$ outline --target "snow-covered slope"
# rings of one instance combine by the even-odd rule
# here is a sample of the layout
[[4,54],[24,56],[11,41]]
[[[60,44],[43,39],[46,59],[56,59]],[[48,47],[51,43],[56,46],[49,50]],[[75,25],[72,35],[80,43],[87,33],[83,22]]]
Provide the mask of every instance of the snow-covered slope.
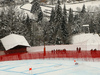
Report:
[[98,34],[94,34],[90,33],[92,34],[88,33],[89,34],[82,33],[84,34],[81,34],[73,36],[72,41],[73,44],[78,44],[79,43],[80,44],[84,42],[89,42],[87,43],[88,45],[95,44],[100,44],[100,38]]
[[[70,50],[74,50],[75,51],[77,47],[81,47],[81,50],[88,50],[95,49],[100,50],[100,38],[98,34],[91,34],[87,33],[89,34],[81,34],[74,36],[73,35],[72,41],[73,39],[72,44],[68,45],[46,45],[45,48],[46,46],[46,51],[57,50],[55,49],[59,50],[57,49],[64,50],[62,49]],[[44,46],[38,46],[34,47],[31,47],[27,48],[28,52],[34,52],[43,51],[44,50]]]
[[[42,60],[38,59],[36,60],[26,60],[16,61],[12,61],[0,62],[0,75],[100,75],[100,63],[98,62],[86,61],[80,60],[76,60],[77,63],[78,61],[79,65],[75,65],[74,59],[69,59],[71,60],[67,59],[46,59]],[[32,68],[32,71],[29,72],[29,68]]]
[[[100,4],[100,1],[89,1],[91,2],[87,2],[75,4],[66,3],[66,9],[73,8],[71,9],[76,10],[77,7],[83,8],[81,7],[85,4],[86,7],[91,6],[97,6],[97,8]],[[29,10],[30,10],[32,5],[29,3],[22,6],[24,7],[21,8],[25,8]],[[47,6],[54,7],[56,5],[44,5]],[[41,8],[46,9],[44,7]],[[62,7],[64,6],[62,5],[61,5]],[[49,9],[49,8],[50,7],[46,8]]]
[[[79,10],[83,7],[84,3],[88,11],[93,12],[95,11],[95,8],[96,7],[99,7],[100,5],[100,1],[91,1],[89,2],[80,3],[74,4],[70,3],[66,3],[66,9],[70,9],[71,8],[75,11],[77,11],[78,8]],[[55,5],[44,5],[46,6],[41,6],[41,8],[44,13],[45,14],[49,16],[50,16],[51,11],[52,7],[55,7]],[[33,6],[29,3],[26,4],[21,7],[22,9],[26,9],[27,12],[27,10],[31,10],[31,6]],[[62,9],[64,6],[65,5],[61,5]],[[48,12],[48,10],[49,10],[49,11]],[[30,11],[28,11],[28,12],[29,12]],[[49,13],[46,13],[47,12]],[[94,7],[94,6],[95,6],[95,7]]]

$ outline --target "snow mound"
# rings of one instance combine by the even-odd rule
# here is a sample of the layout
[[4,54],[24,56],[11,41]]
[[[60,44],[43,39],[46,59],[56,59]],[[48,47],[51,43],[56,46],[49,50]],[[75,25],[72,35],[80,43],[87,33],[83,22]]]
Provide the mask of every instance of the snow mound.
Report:
[[82,34],[81,34],[73,36],[72,41],[73,44],[78,44],[91,45],[96,45],[100,44],[100,38],[98,34],[89,34],[91,33],[85,34],[86,33]]

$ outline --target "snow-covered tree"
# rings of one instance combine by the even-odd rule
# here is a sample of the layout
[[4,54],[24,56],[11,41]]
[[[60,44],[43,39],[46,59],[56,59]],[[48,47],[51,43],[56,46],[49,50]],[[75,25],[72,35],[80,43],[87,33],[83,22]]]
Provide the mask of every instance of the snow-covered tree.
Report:
[[80,13],[80,18],[82,26],[84,24],[86,24],[84,23],[88,20],[86,19],[88,15],[86,11],[85,5],[84,4]]
[[60,1],[58,0],[58,3],[55,8],[55,22],[60,22],[62,19],[62,9],[60,5]]
[[[7,7],[6,6],[4,10],[3,8],[1,15],[0,13],[0,26],[2,26],[1,30],[0,28],[0,34],[2,32],[3,33],[0,37],[0,38],[4,38],[3,37],[13,33],[15,34],[19,34],[25,36],[27,39],[27,32],[28,32],[27,28],[25,24],[23,24],[24,16],[22,13],[16,12],[18,10],[15,10],[15,7],[11,6]],[[23,15],[23,16],[22,17],[22,15]]]
[[49,22],[54,22],[55,18],[55,11],[53,7],[51,13],[51,14]]
[[43,17],[43,13],[42,10],[40,10],[38,16],[37,22],[38,22],[42,21]]
[[54,45],[55,44],[59,44],[57,43],[59,38],[60,41],[58,42],[61,43],[60,40],[61,42],[61,30],[60,26],[61,28],[62,18],[62,9],[60,5],[60,1],[58,0],[58,2],[56,3],[58,3],[55,8],[55,13],[54,26],[51,27],[53,28],[51,28],[54,33],[52,35]]
[[31,18],[30,20],[28,13],[27,16],[24,22],[24,23],[26,26],[28,31],[27,36],[28,34],[27,38],[30,45],[33,46],[33,42],[31,42],[33,38],[32,33],[32,28],[31,30],[32,24]]
[[69,44],[69,27],[66,25],[68,25],[66,20],[64,16],[63,15],[61,27],[62,37],[61,35],[63,44]]
[[69,11],[68,22],[69,25],[73,25],[74,21],[73,18],[74,20],[73,15],[73,11],[70,7]]
[[94,28],[95,30],[94,26],[96,25],[93,24],[93,20],[92,18],[89,25],[89,29],[90,33],[95,33],[95,32]]
[[[67,14],[65,5],[62,13],[62,8],[61,8],[59,0],[58,1],[58,3],[55,8],[55,12],[52,10],[53,11],[51,12],[55,14],[52,14],[51,13],[51,17],[50,18],[51,20],[49,21],[52,21],[52,23],[50,23],[50,25],[49,29],[50,27],[49,31],[49,35],[50,37],[49,42],[53,44],[69,44],[70,43],[68,37],[69,39],[69,29],[71,28],[68,27],[67,20]],[[55,20],[53,20],[51,18],[53,18]]]
[[83,5],[81,13],[86,13],[86,10],[85,5]]
[[63,12],[63,16],[67,22],[67,13],[65,3],[64,5]]
[[41,8],[38,0],[34,0],[30,3],[32,4],[31,11],[31,13],[35,14],[33,13],[39,13],[41,10]]

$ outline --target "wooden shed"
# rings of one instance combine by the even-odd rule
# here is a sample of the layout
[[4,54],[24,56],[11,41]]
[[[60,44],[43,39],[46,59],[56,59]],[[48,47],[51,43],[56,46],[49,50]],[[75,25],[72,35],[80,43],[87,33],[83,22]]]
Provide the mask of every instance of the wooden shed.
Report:
[[11,34],[7,36],[5,36],[5,37],[1,39],[1,41],[5,49],[5,54],[7,54],[20,53],[27,52],[26,48],[30,46],[24,36],[19,35],[15,34]]

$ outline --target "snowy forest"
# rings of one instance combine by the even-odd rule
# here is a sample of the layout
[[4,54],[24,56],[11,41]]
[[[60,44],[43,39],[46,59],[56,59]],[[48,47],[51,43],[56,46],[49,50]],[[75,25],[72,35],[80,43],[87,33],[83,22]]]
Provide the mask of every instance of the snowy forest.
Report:
[[[82,33],[100,33],[100,7],[92,8],[90,7],[87,9],[86,10],[85,3],[82,8],[77,8],[77,11],[73,11],[73,8],[67,9],[65,4],[63,4],[63,8],[61,7],[61,3],[62,4],[60,0],[58,0],[54,8],[52,8],[50,17],[49,15],[47,18],[42,11],[40,5],[41,7],[41,3],[37,0],[33,0],[31,3],[32,5],[31,10],[30,12],[34,15],[35,19],[30,18],[28,14],[26,15],[21,9],[20,12],[17,8],[17,5],[9,5],[5,7],[2,7],[2,10],[0,10],[0,39],[8,35],[13,33],[15,34],[19,34],[24,36],[27,40],[31,46],[43,45],[44,43],[48,45],[63,44],[71,44],[71,37],[74,35]],[[83,25],[88,25],[88,27],[83,27]],[[92,12],[90,11],[93,10]]]

